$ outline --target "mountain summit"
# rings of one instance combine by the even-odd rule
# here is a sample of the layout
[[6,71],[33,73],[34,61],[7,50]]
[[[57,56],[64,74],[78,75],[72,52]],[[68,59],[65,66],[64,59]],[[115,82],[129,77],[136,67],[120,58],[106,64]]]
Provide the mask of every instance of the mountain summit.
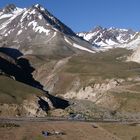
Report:
[[9,13],[14,11],[15,9],[16,11],[16,6],[14,4],[10,4],[6,6],[3,10],[4,13]]
[[55,54],[64,55],[70,55],[74,53],[86,51],[87,52],[94,53],[94,52],[91,48],[91,44],[78,37],[72,30],[59,20],[50,13],[49,11],[38,4],[32,6],[32,7],[23,9],[19,8],[12,4],[10,4],[3,9],[1,10],[0,15],[0,46],[4,46],[18,48],[22,53],[27,54],[34,54],[47,55],[47,54],[51,55],[55,53]]

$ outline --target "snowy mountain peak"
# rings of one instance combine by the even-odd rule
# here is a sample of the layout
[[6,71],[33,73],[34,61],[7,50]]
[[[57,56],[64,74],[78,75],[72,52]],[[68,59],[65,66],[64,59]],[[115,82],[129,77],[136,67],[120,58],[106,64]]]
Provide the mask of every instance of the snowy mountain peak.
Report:
[[34,8],[36,8],[41,11],[45,11],[45,9],[42,5],[38,4],[33,5]]
[[[19,8],[12,4],[11,4],[7,6],[0,12],[0,19],[3,19],[4,22],[1,25],[3,26],[0,26],[0,30],[6,28],[5,31],[3,33],[5,34],[8,25],[10,29],[11,27],[11,24],[16,25],[12,31],[17,30],[15,27],[18,27],[18,29],[19,31],[19,27],[23,29],[23,28],[27,29],[30,27],[32,27],[35,32],[45,33],[47,36],[46,31],[47,29],[47,32],[52,29],[56,31],[59,31],[66,34],[75,36],[75,34],[70,28],[65,25],[59,20],[55,17],[48,11],[40,5],[38,4],[32,6],[32,7],[25,9],[23,9]],[[19,25],[19,20],[21,24]],[[18,19],[18,20],[14,20],[17,19]],[[8,33],[6,34],[7,35]]]
[[71,29],[54,16],[46,9],[41,6],[42,5],[36,4],[26,9],[22,9],[18,8],[14,5],[10,5],[8,6],[4,9],[0,11],[0,38],[1,46],[5,46],[4,42],[6,41],[6,46],[9,47],[15,46],[13,47],[17,48],[25,54],[39,54],[43,55],[56,53],[62,55],[69,55],[82,50],[82,51],[93,52],[91,48],[92,45],[84,40],[79,38]]
[[10,4],[8,5],[4,8],[1,10],[1,14],[13,14],[23,10],[24,9],[16,7],[14,4]]
[[110,46],[109,48],[114,46],[123,44],[128,42],[132,40],[136,35],[138,33],[130,29],[120,29],[112,27],[108,29],[106,28],[100,27],[102,26],[98,26],[96,27],[92,30],[88,32],[84,32],[76,34],[78,35],[91,43],[96,46],[101,47],[106,47]]
[[104,29],[102,28],[104,27],[102,27],[98,25],[99,26],[97,26],[93,29],[89,32],[96,32]]
[[6,6],[3,10],[4,13],[10,13],[16,10],[16,6],[14,4],[10,4]]

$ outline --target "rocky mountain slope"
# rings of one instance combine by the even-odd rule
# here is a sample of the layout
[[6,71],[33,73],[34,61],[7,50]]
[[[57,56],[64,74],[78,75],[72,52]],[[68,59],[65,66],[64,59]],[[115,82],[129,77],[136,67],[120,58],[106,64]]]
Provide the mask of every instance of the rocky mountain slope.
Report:
[[109,29],[101,27],[102,26],[98,26],[92,30],[88,32],[83,32],[76,34],[79,36],[83,38],[101,49],[107,49],[117,46],[115,45],[119,45],[127,43],[134,39],[135,37],[138,33],[130,29],[125,29],[109,28]]
[[63,109],[69,105],[68,101],[55,97],[51,95],[46,91],[42,90],[43,86],[37,81],[34,79],[31,73],[34,69],[29,65],[28,60],[24,59],[16,59],[4,53],[5,49],[6,48],[0,48],[0,99],[0,116],[25,116],[36,117],[34,116],[42,117],[47,116],[48,112],[52,110],[54,110],[58,108]]
[[91,44],[83,40],[76,36],[76,35],[70,28],[65,25],[40,5],[38,4],[28,8],[22,9],[17,7],[13,5],[9,5],[0,11],[0,36],[1,34],[0,42],[0,46],[3,46],[15,48],[20,50],[23,54],[52,55],[56,53],[61,56],[62,55],[67,56],[83,50],[89,52],[95,52],[90,49]]

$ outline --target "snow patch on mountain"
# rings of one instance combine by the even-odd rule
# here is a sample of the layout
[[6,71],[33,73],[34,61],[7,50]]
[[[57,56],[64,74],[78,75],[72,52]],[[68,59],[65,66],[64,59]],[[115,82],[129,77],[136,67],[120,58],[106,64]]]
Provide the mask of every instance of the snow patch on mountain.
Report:
[[118,44],[110,39],[105,41],[107,42],[106,43],[112,46],[113,45],[115,45]]
[[12,17],[13,14],[4,14],[0,16],[0,19],[8,18]]
[[81,46],[77,44],[73,43],[73,47],[86,51],[91,53],[95,53],[95,52]]
[[41,32],[46,33],[46,35],[48,35],[50,31],[51,30],[46,29],[42,26],[39,26],[37,22],[36,21],[32,21],[27,25],[30,26],[32,25],[33,26],[33,30],[36,32],[43,33]]
[[45,8],[40,5],[41,4],[37,4],[33,6],[35,7],[41,10],[41,11],[45,11]]
[[57,32],[54,32],[52,37],[51,38],[46,41],[49,42],[56,36]]
[[48,35],[50,31],[50,30],[45,29],[43,26],[39,26],[35,28],[35,32],[37,32],[42,33],[43,32],[47,34],[45,35]]
[[[11,17],[9,16],[10,18],[3,23],[0,27],[0,30],[4,28],[10,23],[18,16],[23,12],[23,10],[19,10],[19,11],[12,14],[11,15],[10,13]],[[0,16],[0,19],[2,19],[2,16],[5,17],[7,16],[8,18],[8,14]]]
[[79,45],[75,43],[71,43],[67,38],[68,37],[64,36],[64,40],[69,44],[78,49],[92,53],[96,53],[95,52],[91,50]]
[[22,12],[24,9],[16,7],[12,12],[7,13],[1,12],[0,17],[0,19],[3,19],[13,17],[11,16],[16,15]]
[[22,30],[19,30],[17,34],[18,35],[20,35],[22,32]]

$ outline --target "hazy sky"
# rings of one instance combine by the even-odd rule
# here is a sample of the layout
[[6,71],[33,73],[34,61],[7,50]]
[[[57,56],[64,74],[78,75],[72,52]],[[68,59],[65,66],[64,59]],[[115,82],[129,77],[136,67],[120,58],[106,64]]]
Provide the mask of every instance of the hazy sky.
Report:
[[67,25],[77,32],[82,31],[87,31],[98,25],[100,25],[104,27],[110,27],[127,28],[131,28],[136,30],[140,30],[140,0],[0,0],[0,6],[1,8],[10,3],[12,3],[18,6],[19,7],[29,7],[34,4],[39,3],[49,10],[49,11]]

